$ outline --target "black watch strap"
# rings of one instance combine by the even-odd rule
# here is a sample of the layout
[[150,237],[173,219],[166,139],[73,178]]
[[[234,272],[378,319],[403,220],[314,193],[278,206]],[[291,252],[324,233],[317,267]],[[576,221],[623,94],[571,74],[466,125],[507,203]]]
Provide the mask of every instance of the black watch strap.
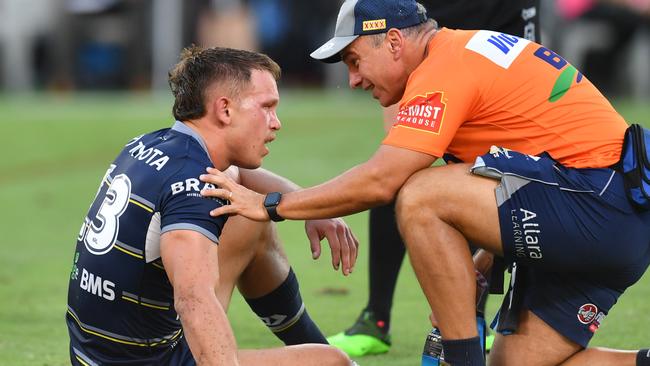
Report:
[[269,217],[272,221],[277,222],[284,221],[284,218],[280,216],[277,212],[277,207],[281,201],[282,195],[280,192],[271,192],[266,195],[264,202],[265,207]]

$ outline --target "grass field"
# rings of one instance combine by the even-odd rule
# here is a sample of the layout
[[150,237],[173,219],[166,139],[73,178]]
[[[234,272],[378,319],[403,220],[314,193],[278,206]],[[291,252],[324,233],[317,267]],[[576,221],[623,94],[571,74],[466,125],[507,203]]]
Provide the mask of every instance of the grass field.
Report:
[[[68,279],[76,237],[84,215],[106,168],[124,143],[137,134],[171,125],[170,98],[147,95],[83,95],[6,97],[1,98],[0,145],[0,234],[0,365],[68,365],[68,340],[64,320]],[[286,92],[279,110],[283,126],[264,166],[303,185],[316,184],[368,158],[382,136],[379,108],[367,96],[348,92],[326,95],[314,92]],[[328,255],[320,261],[312,261],[301,222],[280,223],[280,231],[291,262],[300,279],[303,297],[312,316],[327,334],[338,332],[351,323],[365,304],[367,291],[367,216],[364,212],[348,219],[361,242],[361,255],[355,271],[348,279],[332,270]],[[428,330],[427,305],[407,262],[399,280],[393,315],[393,347],[388,355],[362,358],[358,360],[362,366],[383,366],[418,365],[423,340]],[[593,344],[625,348],[650,347],[650,274],[624,295],[595,338]],[[229,313],[239,345],[248,348],[275,346],[280,344],[253,315],[239,296],[234,296]],[[650,121],[650,107],[646,104],[616,103],[622,114],[630,121]],[[347,294],[330,295],[334,292],[327,289],[347,289]],[[496,300],[489,306],[494,310]]]

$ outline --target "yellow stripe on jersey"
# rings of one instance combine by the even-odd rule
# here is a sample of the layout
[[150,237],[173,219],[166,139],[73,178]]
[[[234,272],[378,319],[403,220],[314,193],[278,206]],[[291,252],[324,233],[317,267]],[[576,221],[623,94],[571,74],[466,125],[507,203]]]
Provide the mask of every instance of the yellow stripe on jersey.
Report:
[[75,355],[75,357],[82,365],[87,366],[91,366],[87,363],[81,358],[77,355]]
[[139,259],[143,259],[144,257],[141,255],[130,251],[124,248],[123,248],[116,243],[117,244],[113,247],[127,254],[137,258]]
[[158,342],[148,343],[140,343],[132,341],[128,341],[119,339],[105,335],[89,329],[83,326],[81,322],[76,316],[76,315],[69,310],[66,312],[71,315],[81,330],[85,332],[108,340],[118,343],[137,346],[144,347],[151,347],[170,342],[175,340],[180,334],[182,330],[182,327],[174,333],[172,335],[169,339],[164,339]]
[[142,208],[151,213],[153,213],[153,210],[147,206],[146,206],[139,202],[134,200],[135,199],[129,199],[129,202],[134,204]]
[[162,310],[169,310],[169,307],[162,306],[156,305],[151,304],[140,301],[137,300],[123,295],[122,298],[123,299],[129,301],[133,303],[152,308]]
[[80,321],[76,316],[76,315],[71,312],[68,309],[68,314],[70,314],[76,322],[80,329],[85,332],[117,343],[145,347],[148,345],[145,343],[140,343],[129,341],[127,341],[107,336],[103,334],[88,329],[82,325]]
[[150,344],[150,346],[158,346],[156,345],[167,343],[176,339],[181,334],[182,328],[175,332],[169,340],[164,340],[160,342],[155,342]]

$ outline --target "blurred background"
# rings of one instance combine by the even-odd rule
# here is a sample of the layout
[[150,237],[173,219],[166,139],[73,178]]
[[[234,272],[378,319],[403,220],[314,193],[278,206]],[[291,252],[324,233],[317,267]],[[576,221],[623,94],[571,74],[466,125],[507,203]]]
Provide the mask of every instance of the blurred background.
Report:
[[[8,92],[40,90],[54,92],[76,90],[166,90],[166,72],[176,61],[182,47],[192,44],[207,46],[219,45],[263,51],[278,61],[284,71],[283,86],[292,87],[346,86],[346,80],[340,66],[327,66],[310,59],[307,55],[331,36],[340,0],[28,0],[0,0],[0,68],[0,87]],[[565,57],[586,75],[608,96],[624,96],[642,100],[650,95],[650,0],[542,0],[543,43]]]
[[[304,186],[316,185],[365,160],[374,152],[383,135],[381,109],[366,93],[349,91],[345,67],[312,61],[307,55],[331,36],[340,0],[0,0],[0,237],[0,366],[69,365],[67,329],[63,318],[76,235],[107,166],[132,136],[172,125],[171,96],[166,82],[168,69],[176,63],[181,48],[192,43],[205,46],[217,45],[259,50],[272,56],[283,68],[278,115],[284,124],[263,166]],[[542,0],[542,43],[566,57],[605,93],[625,119],[650,126],[650,0]],[[345,278],[331,269],[328,249],[319,261],[312,260],[301,222],[284,222],[278,227],[289,258],[301,282],[301,292],[312,317],[328,336],[352,324],[367,299],[367,213],[346,217],[361,242],[360,253],[354,274]],[[429,330],[427,303],[408,264],[403,265],[395,296],[392,325],[393,346],[387,355],[358,359],[361,366],[410,366],[419,364],[423,342]],[[650,321],[650,273],[624,295],[594,338],[593,345],[627,348],[648,348]],[[239,346],[249,348],[280,346],[279,342],[252,313],[241,298],[234,295],[229,314]],[[492,315],[500,298],[494,296],[487,307]]]

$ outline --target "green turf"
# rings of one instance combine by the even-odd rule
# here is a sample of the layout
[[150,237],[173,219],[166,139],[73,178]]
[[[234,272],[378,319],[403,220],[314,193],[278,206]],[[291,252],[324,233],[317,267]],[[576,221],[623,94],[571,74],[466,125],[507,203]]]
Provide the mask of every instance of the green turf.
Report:
[[[0,204],[3,209],[0,226],[0,365],[68,365],[67,333],[64,322],[67,286],[75,239],[85,213],[106,168],[124,143],[134,135],[170,125],[170,99],[166,96],[97,94],[82,96],[3,96],[0,100],[1,119],[0,124]],[[284,125],[264,166],[305,185],[318,183],[368,158],[382,136],[380,111],[368,96],[349,92],[340,92],[329,96],[314,92],[286,92],[283,97],[279,113]],[[361,241],[361,254],[355,272],[348,279],[332,270],[327,250],[323,260],[313,262],[301,222],[280,223],[280,230],[292,264],[299,276],[303,295],[311,315],[328,335],[339,331],[351,324],[365,304],[367,289],[367,215],[359,214],[348,219]],[[400,276],[393,314],[393,347],[387,355],[358,359],[362,366],[399,365],[418,365],[423,341],[428,331],[428,306],[407,263]],[[605,322],[595,339],[594,344],[630,348],[650,345],[647,331],[650,327],[650,275],[627,293]],[[280,344],[252,314],[242,300],[235,295],[229,313],[239,344],[243,347],[275,346]],[[650,108],[641,104],[620,103],[621,112],[632,121],[650,121]]]

